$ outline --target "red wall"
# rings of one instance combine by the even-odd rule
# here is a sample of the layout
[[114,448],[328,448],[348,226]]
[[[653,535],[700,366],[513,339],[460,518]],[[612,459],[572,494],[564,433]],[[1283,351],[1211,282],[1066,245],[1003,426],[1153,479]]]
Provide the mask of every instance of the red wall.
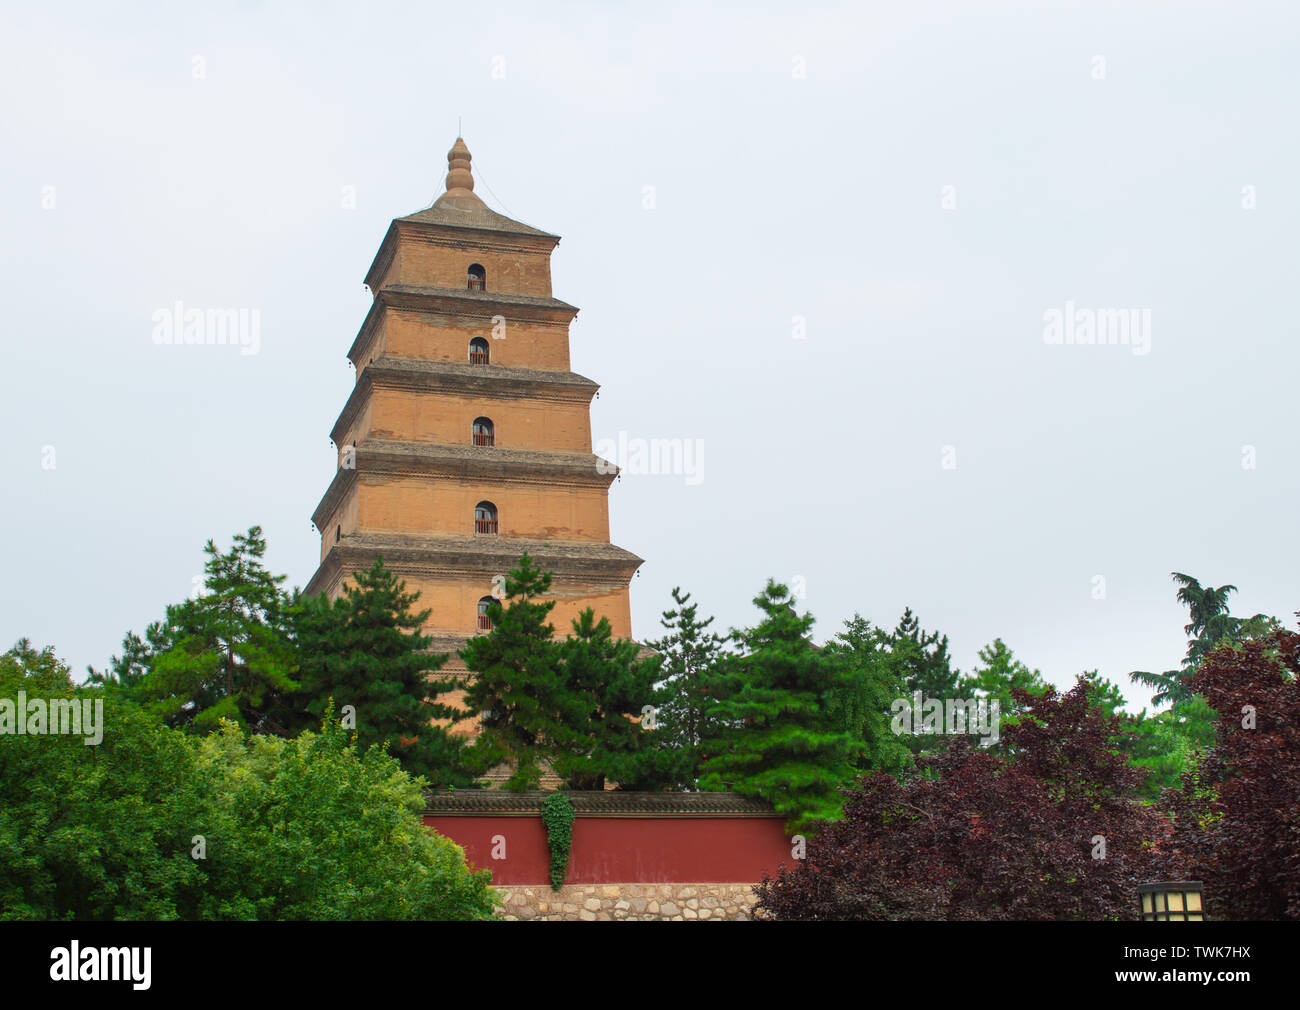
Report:
[[[756,883],[783,864],[792,865],[791,848],[779,817],[709,818],[622,818],[580,817],[574,820],[572,845],[565,883],[659,883],[682,882]],[[425,816],[425,824],[464,847],[470,865],[491,870],[496,885],[549,883],[549,852],[540,815],[527,816]],[[493,836],[504,836],[506,859],[492,859]]]

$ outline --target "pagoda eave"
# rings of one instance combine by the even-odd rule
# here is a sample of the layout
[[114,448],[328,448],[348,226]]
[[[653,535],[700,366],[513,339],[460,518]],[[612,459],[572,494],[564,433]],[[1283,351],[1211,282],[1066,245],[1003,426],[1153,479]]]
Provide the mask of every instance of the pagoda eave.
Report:
[[372,439],[363,440],[355,449],[355,468],[339,468],[311,517],[319,530],[355,485],[360,474],[492,480],[517,484],[543,485],[547,487],[608,487],[618,474],[617,466],[594,454],[565,453],[497,447],[457,446]]
[[514,368],[496,365],[476,365],[383,357],[368,365],[363,369],[330,433],[331,440],[339,446],[374,388],[462,395],[469,394],[492,398],[522,398],[589,405],[600,387],[597,383],[577,373]]
[[488,579],[511,570],[522,554],[528,553],[537,567],[561,579],[580,578],[625,586],[644,562],[635,554],[605,542],[541,540],[485,536],[439,537],[386,533],[352,533],[333,546],[303,591],[309,596],[329,591],[355,571],[367,569],[381,556],[386,567],[404,577],[477,577]]
[[568,325],[577,315],[580,309],[559,299],[522,295],[504,295],[498,292],[471,291],[467,289],[427,287],[408,285],[387,285],[375,293],[373,302],[347,354],[354,361],[361,357],[370,342],[379,319],[386,310],[393,309],[422,312],[428,314],[482,320],[485,326],[503,314],[513,321]]

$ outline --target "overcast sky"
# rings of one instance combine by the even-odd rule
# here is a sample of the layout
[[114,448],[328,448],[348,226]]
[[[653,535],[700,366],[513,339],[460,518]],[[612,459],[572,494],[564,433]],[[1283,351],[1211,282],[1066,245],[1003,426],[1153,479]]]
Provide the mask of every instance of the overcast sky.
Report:
[[[1233,612],[1275,614],[1294,626],[1300,486],[1295,281],[1300,213],[1300,132],[1296,128],[1298,12],[1292,3],[940,4],[203,4],[5,4],[0,49],[4,109],[0,215],[7,368],[3,646],[25,635],[84,670],[191,591],[206,541],[262,524],[272,568],[302,586],[315,570],[320,542],[309,521],[335,467],[328,435],[354,380],[345,356],[371,301],[361,282],[391,219],[427,206],[440,193],[459,118],[488,205],[564,238],[553,257],[554,294],[582,309],[571,331],[573,369],[603,385],[593,408],[593,436],[702,440],[702,472],[624,476],[611,490],[613,541],[648,559],[632,588],[634,634],[652,639],[674,584],[690,590],[723,628],[747,622],[765,578],[802,579],[822,638],[855,612],[891,627],[906,605],[947,635],[963,670],[998,635],[1057,685],[1092,667],[1128,688],[1128,671],[1176,667],[1186,644],[1170,571],[1240,586]],[[184,305],[258,310],[259,350],[154,343],[154,312]],[[1048,343],[1053,317],[1080,337],[1089,311],[1138,310],[1130,344]]]

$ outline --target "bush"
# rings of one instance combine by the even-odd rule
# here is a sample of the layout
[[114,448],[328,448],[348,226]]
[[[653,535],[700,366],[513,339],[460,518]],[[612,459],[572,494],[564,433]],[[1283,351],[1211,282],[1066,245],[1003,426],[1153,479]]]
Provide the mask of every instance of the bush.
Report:
[[1184,777],[1181,792],[1166,794],[1175,812],[1175,826],[1168,840],[1160,845],[1161,873],[1169,878],[1204,879],[1207,913],[1213,919],[1271,920],[1300,919],[1300,679],[1300,635],[1279,630],[1253,641],[1218,648],[1203,660],[1190,685],[1217,712],[1214,746],[1203,755],[1195,770]]
[[901,780],[880,772],[870,777],[847,800],[844,819],[827,824],[807,845],[806,858],[758,886],[758,916],[782,919],[892,919],[1006,920],[1021,919],[1132,919],[1136,911],[1136,885],[1148,873],[1150,844],[1159,830],[1158,815],[1132,798],[1141,777],[1114,748],[1119,723],[1089,703],[1087,683],[1082,681],[1062,697],[1052,690],[1039,698],[1017,689],[1017,702],[1027,707],[1016,724],[1002,730],[1014,759],[980,751],[960,737],[938,754],[917,758],[921,773]]
[[488,873],[468,871],[461,848],[422,826],[420,780],[412,780],[382,749],[359,750],[336,724],[293,740],[247,736],[232,723],[211,737],[199,738],[160,725],[119,695],[76,686],[50,649],[38,652],[24,641],[0,658],[0,699],[74,698],[103,703],[103,742],[88,747],[80,735],[0,735],[0,919],[76,920],[229,918],[246,919],[479,919],[491,917],[494,900]]

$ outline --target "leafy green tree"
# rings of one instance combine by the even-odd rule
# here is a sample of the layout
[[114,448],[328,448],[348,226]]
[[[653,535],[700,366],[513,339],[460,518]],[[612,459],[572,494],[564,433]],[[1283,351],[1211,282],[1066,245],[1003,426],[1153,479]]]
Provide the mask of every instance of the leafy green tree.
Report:
[[199,897],[200,918],[255,920],[466,920],[491,918],[495,897],[488,872],[467,870],[462,848],[423,826],[423,780],[411,778],[381,747],[358,747],[333,719],[319,733],[308,731],[291,740],[266,736],[247,736],[232,724],[196,743],[198,768],[210,788],[205,822],[207,890]]
[[493,626],[489,633],[471,639],[459,653],[471,675],[465,693],[466,718],[481,712],[481,732],[466,752],[475,770],[483,771],[506,763],[512,770],[504,788],[520,791],[539,788],[545,760],[563,731],[561,710],[565,673],[549,615],[555,604],[541,599],[550,589],[552,574],[538,570],[526,552],[505,579],[506,606],[494,599],[487,612]]
[[764,798],[784,817],[790,830],[806,830],[822,820],[838,817],[841,801],[840,790],[854,780],[856,759],[863,745],[853,734],[835,725],[824,708],[827,697],[849,688],[854,676],[841,651],[816,647],[811,639],[812,615],[798,615],[788,587],[770,581],[754,602],[763,614],[758,624],[735,635],[741,654],[728,658],[717,681],[722,689],[714,713],[722,727],[716,738],[705,742],[706,759],[701,786],[706,789],[728,788],[739,793]]
[[368,571],[355,571],[353,583],[344,583],[343,595],[331,601],[324,596],[297,599],[290,612],[300,667],[299,727],[322,724],[332,703],[351,707],[357,741],[364,746],[384,746],[410,774],[424,776],[433,786],[471,786],[474,776],[461,765],[462,738],[450,735],[446,727],[458,712],[438,697],[457,687],[456,680],[437,676],[448,657],[426,651],[433,640],[420,632],[431,611],[414,611],[420,593],[407,592],[406,584],[378,558]]
[[245,535],[236,535],[230,551],[221,554],[211,539],[206,545],[204,589],[197,597],[167,607],[164,626],[150,629],[148,643],[128,634],[121,659],[116,658],[109,673],[95,676],[98,681],[110,681],[170,726],[201,732],[211,731],[224,719],[231,719],[255,732],[290,733],[294,720],[292,695],[297,691],[296,660],[287,625],[287,600],[281,586],[285,577],[272,575],[262,563],[267,543],[256,525]]
[[15,700],[20,690],[30,699],[99,703],[101,743],[87,746],[85,735],[50,733],[42,735],[0,734],[0,919],[44,920],[171,919],[187,916],[187,899],[203,887],[204,877],[188,850],[202,820],[192,749],[184,735],[164,728],[134,706],[101,690],[78,687],[51,648],[36,651],[25,638],[0,657],[0,698]]
[[614,638],[609,620],[602,616],[598,621],[589,607],[572,622],[572,633],[559,647],[564,683],[559,695],[561,714],[556,730],[554,769],[572,790],[604,790],[607,781],[618,783],[621,788],[645,788],[659,783],[665,771],[671,774],[672,756],[657,747],[656,729],[646,729],[643,723],[653,712],[660,663],[652,657],[641,657],[641,647],[632,640]]
[[0,658],[0,698],[78,700],[102,707],[102,740],[88,747],[84,734],[0,735],[0,919],[77,921],[198,919],[478,919],[490,917],[495,900],[485,872],[470,872],[459,847],[423,826],[422,780],[412,779],[381,748],[356,746],[336,722],[292,740],[263,735],[248,736],[232,721],[205,738],[168,728],[116,692],[77,686],[50,648],[38,652],[23,640]]
[[691,595],[676,587],[672,591],[674,607],[662,613],[661,624],[668,634],[646,644],[660,655],[662,662],[661,700],[656,715],[656,741],[659,750],[670,766],[667,777],[682,788],[695,790],[700,774],[702,741],[716,733],[711,712],[715,700],[709,696],[709,678],[724,652],[726,638],[708,630],[715,619],[711,616],[701,621],[698,615],[698,604],[691,602]]
[[825,648],[843,656],[849,675],[844,685],[829,689],[823,702],[828,724],[849,733],[863,744],[854,764],[860,772],[879,771],[898,772],[912,764],[911,751],[891,729],[890,709],[895,700],[903,696],[902,679],[890,653],[888,633],[856,614]]

